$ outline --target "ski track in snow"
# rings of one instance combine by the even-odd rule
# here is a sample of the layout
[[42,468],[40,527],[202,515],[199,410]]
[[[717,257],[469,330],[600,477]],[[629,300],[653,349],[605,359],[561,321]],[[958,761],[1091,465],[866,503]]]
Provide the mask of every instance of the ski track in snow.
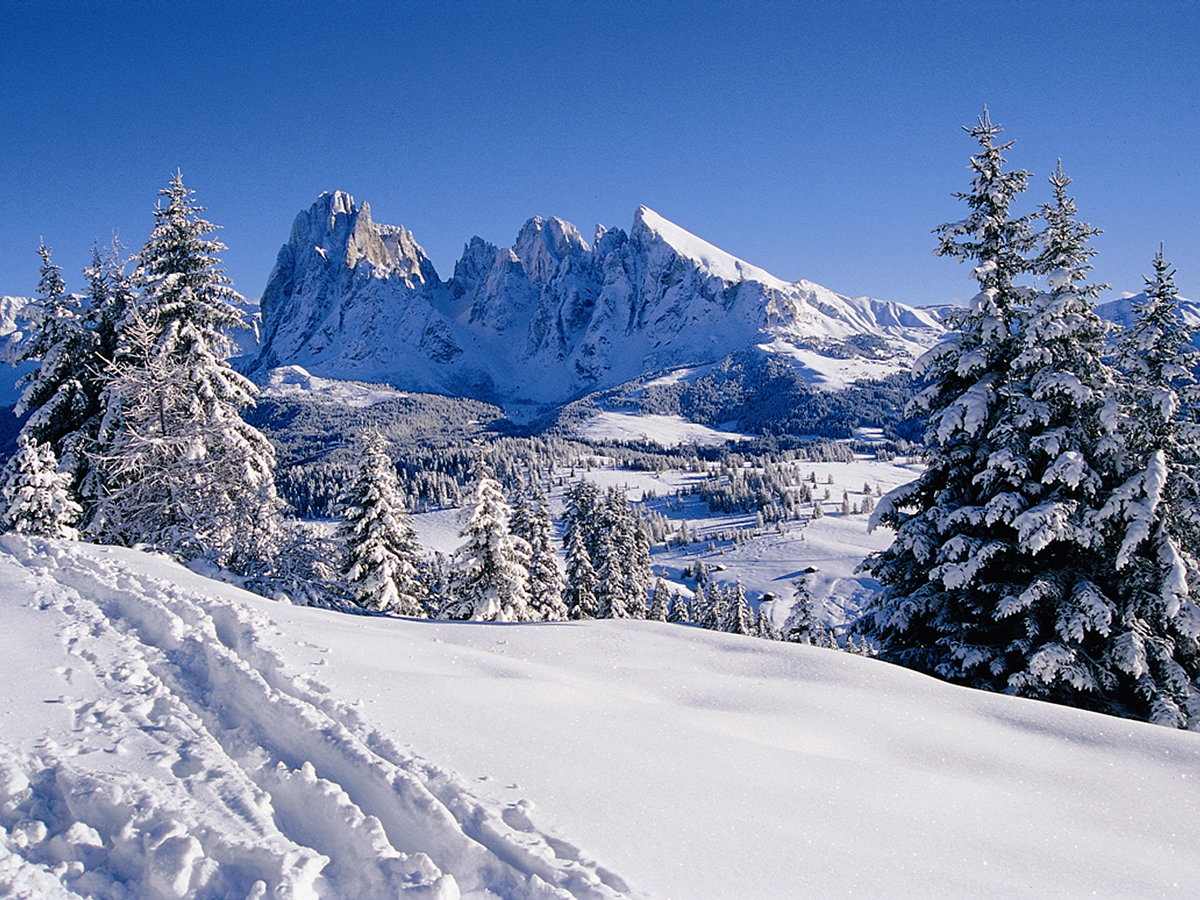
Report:
[[[103,687],[98,699],[60,698],[74,716],[69,748],[44,738],[30,752],[0,748],[0,896],[34,897],[173,898],[209,897],[289,900],[404,897],[416,900],[571,900],[630,897],[630,889],[620,878],[585,858],[576,847],[539,831],[523,805],[488,803],[472,794],[462,777],[406,752],[394,738],[368,727],[351,705],[326,698],[327,689],[312,677],[285,677],[282,661],[258,637],[274,627],[268,617],[215,592],[205,594],[123,565],[118,552],[7,536],[0,538],[0,574],[35,583],[40,611],[61,613],[64,650]],[[84,674],[69,669],[61,673],[68,691]]]

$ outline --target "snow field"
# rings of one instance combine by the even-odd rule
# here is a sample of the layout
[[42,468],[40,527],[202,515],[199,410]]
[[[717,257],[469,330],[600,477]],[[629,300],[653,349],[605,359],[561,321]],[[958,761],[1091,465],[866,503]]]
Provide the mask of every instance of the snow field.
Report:
[[691,423],[679,416],[670,415],[647,415],[628,412],[606,411],[597,411],[589,417],[578,430],[581,437],[589,441],[647,441],[666,447],[673,447],[685,442],[701,446],[718,446],[730,441],[745,439],[741,435],[715,430],[702,425]]
[[[164,561],[149,560],[150,575],[129,564],[130,554],[108,548],[31,543],[4,537],[3,577],[20,582],[19,558],[36,572],[33,589],[45,618],[56,619],[66,655],[93,672],[95,697],[64,698],[74,721],[55,724],[57,738],[43,736],[5,761],[4,846],[20,860],[12,884],[33,884],[48,871],[77,894],[121,898],[245,897],[312,898],[395,896],[449,900],[460,897],[601,898],[619,895],[562,843],[548,844],[528,822],[511,828],[500,811],[482,807],[452,774],[421,762],[357,719],[348,705],[327,702],[321,684],[280,678],[281,660],[261,646],[261,631],[272,627],[266,617],[230,596],[238,593]],[[40,669],[35,660],[18,654],[11,658],[21,668]]]
[[[361,714],[479,784],[493,806],[534,811],[548,833],[569,835],[639,888],[633,896],[730,898],[803,896],[934,897],[988,896],[1115,897],[1183,896],[1192,874],[1200,874],[1185,797],[1198,797],[1194,775],[1200,748],[1195,736],[1046,705],[955,688],[892,666],[846,654],[646,622],[608,621],[530,625],[367,620],[370,628],[326,631],[332,689],[362,698]],[[410,702],[412,695],[437,699],[427,706]],[[292,610],[297,622],[320,611]]]

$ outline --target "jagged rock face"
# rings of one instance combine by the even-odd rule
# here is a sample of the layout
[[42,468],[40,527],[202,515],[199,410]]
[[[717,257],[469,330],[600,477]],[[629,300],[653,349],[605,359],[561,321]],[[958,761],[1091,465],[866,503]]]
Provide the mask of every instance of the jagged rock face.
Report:
[[[450,280],[442,283],[425,255],[406,229],[372,223],[368,207],[339,192],[325,195],[297,217],[288,243],[282,248],[262,300],[263,340],[250,371],[260,372],[282,364],[299,364],[316,375],[388,382],[402,388],[460,393],[491,399],[561,402],[592,389],[612,386],[657,369],[714,362],[749,347],[791,355],[800,365],[837,345],[836,358],[869,357],[864,376],[901,370],[942,331],[935,318],[921,311],[875,300],[846,298],[807,282],[788,284],[713,247],[643,207],[637,211],[631,232],[598,228],[591,248],[573,225],[556,218],[528,220],[511,248],[499,248],[475,236],[466,246]],[[869,335],[868,353],[848,342]]]
[[432,312],[428,293],[440,283],[431,263],[406,228],[373,224],[367,203],[357,208],[348,194],[338,192],[323,195],[312,207],[297,216],[288,242],[281,249],[261,302],[263,334],[256,367],[265,369],[304,357],[327,369],[342,364],[355,370],[388,365],[398,332],[421,335]]

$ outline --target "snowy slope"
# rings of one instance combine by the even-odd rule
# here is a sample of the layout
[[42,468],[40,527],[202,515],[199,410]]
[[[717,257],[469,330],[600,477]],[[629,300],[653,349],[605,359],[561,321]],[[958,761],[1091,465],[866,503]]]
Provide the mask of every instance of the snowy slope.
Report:
[[272,603],[134,551],[7,538],[0,549],[0,895],[39,897],[555,897],[734,898],[797,897],[1187,897],[1200,877],[1194,811],[1200,801],[1200,737],[1043,704],[967,691],[859,656],[644,622],[601,622],[522,626],[362,618]]

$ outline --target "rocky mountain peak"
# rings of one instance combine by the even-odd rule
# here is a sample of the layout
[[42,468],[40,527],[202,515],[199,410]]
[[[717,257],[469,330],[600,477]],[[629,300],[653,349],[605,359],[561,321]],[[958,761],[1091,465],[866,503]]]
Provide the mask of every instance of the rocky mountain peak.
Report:
[[535,284],[545,283],[556,271],[561,261],[569,256],[582,256],[590,250],[575,226],[556,217],[544,220],[540,217],[534,217],[527,221],[520,231],[513,247],[514,252],[524,267],[529,280]]
[[409,230],[373,222],[368,204],[356,205],[348,194],[333,191],[298,216],[262,300],[264,342],[251,370],[296,363],[318,376],[389,382],[400,388],[539,402],[560,402],[596,388],[610,387],[654,370],[719,362],[733,352],[773,353],[842,382],[901,371],[941,330],[929,317],[898,315],[893,304],[842,297],[815,285],[787,283],[715,247],[645,207],[638,208],[630,232],[598,227],[592,248],[573,225],[556,217],[528,219],[511,248],[499,248],[477,236],[468,242],[449,282],[441,282]]

